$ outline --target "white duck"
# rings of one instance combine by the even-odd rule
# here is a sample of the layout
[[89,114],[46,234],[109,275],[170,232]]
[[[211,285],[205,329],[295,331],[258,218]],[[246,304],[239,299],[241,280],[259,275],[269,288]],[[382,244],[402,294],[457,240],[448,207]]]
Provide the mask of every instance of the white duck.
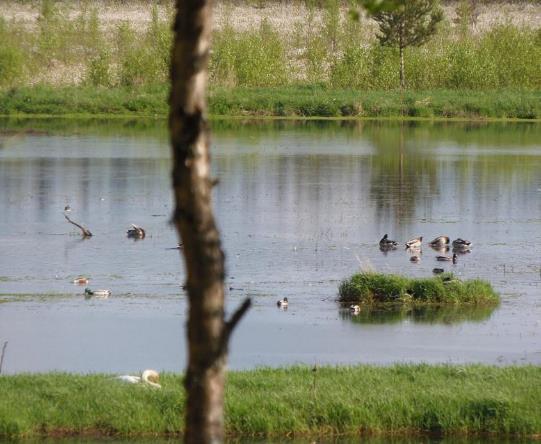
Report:
[[161,388],[161,385],[157,382],[159,382],[159,374],[156,370],[148,369],[142,372],[141,376],[126,375],[122,375],[115,377],[120,381],[133,384],[146,384],[152,387],[157,388]]
[[106,298],[111,295],[111,290],[102,289],[96,290],[92,290],[88,288],[85,288],[85,297],[88,298],[93,297],[102,298]]

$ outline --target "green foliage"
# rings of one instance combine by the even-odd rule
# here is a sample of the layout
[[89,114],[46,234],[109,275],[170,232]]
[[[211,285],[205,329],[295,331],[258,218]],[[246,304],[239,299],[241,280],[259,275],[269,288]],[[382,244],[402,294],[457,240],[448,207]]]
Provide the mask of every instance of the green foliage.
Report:
[[277,32],[275,32],[267,21],[263,20],[257,31],[237,32],[227,25],[223,31],[216,33],[213,46],[213,54],[209,69],[212,81],[218,83],[223,83],[229,86],[275,86],[284,85],[287,81],[287,73],[288,71],[284,43]]
[[457,304],[495,305],[499,304],[499,297],[488,283],[480,280],[467,281],[463,282],[450,273],[446,273],[432,278],[418,279],[411,279],[397,275],[368,272],[364,272],[353,275],[350,279],[341,282],[339,289],[339,299],[344,302],[353,302],[365,305],[384,304]]
[[[225,398],[226,433],[233,438],[286,438],[293,434],[319,438],[347,434],[357,437],[361,434],[378,433],[392,440],[392,436],[412,434],[417,440],[424,440],[421,435],[437,432],[446,436],[489,435],[499,442],[512,438],[540,435],[541,423],[538,408],[541,401],[541,368],[537,366],[517,366],[501,367],[481,365],[420,365],[317,367],[297,366],[277,369],[264,368],[248,371],[229,372]],[[124,437],[177,435],[182,433],[185,396],[181,375],[163,374],[160,379],[162,390],[127,384],[115,380],[112,375],[96,374],[83,376],[61,373],[2,376],[0,382],[0,438],[34,438],[42,436],[80,435],[98,433],[119,438]]]
[[110,54],[106,51],[101,51],[98,55],[90,60],[87,70],[86,77],[86,83],[93,86],[110,87],[113,83],[111,71],[111,63]]

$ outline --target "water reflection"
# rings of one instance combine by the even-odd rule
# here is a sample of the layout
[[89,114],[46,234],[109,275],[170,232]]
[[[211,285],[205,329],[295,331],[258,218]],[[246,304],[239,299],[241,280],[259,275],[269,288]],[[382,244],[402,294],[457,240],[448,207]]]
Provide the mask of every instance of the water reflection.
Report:
[[348,319],[354,323],[363,324],[373,324],[396,323],[402,322],[406,320],[416,323],[437,324],[455,324],[463,322],[481,322],[490,318],[496,307],[447,305],[445,306],[428,306],[406,307],[375,308],[371,307],[364,307],[356,314],[351,313],[351,311],[343,308],[340,309],[340,315],[342,319]]
[[[214,203],[226,250],[229,311],[248,294],[254,297],[254,307],[233,338],[231,366],[236,368],[297,363],[345,363],[426,360],[433,362],[541,362],[538,295],[541,283],[539,255],[534,246],[541,244],[541,124],[485,124],[346,122],[249,122],[213,121],[213,174],[221,180],[214,192]],[[176,371],[183,368],[185,352],[182,342],[186,303],[182,287],[184,272],[178,251],[168,250],[179,242],[168,220],[171,210],[169,146],[164,121],[140,120],[123,121],[19,120],[0,120],[0,243],[0,296],[5,300],[0,311],[0,337],[10,341],[10,354],[5,366],[6,372],[49,370],[125,372],[149,367]],[[488,279],[502,296],[502,306],[493,313],[382,313],[351,321],[337,314],[335,299],[339,282],[357,271],[361,263],[378,271],[428,277],[435,267],[451,268],[461,279]],[[454,265],[435,261],[440,252],[424,246],[420,262],[412,263],[403,242],[421,234],[427,241],[441,235],[470,239],[476,245]],[[112,296],[106,301],[85,301],[81,290],[71,283],[80,274],[89,275],[93,287],[112,289]],[[70,216],[95,234],[88,242],[62,217],[65,205],[73,207]],[[130,224],[142,225],[148,233],[143,242],[133,242],[125,236]],[[401,244],[396,250],[380,252],[378,243],[384,233]],[[287,311],[276,310],[276,301],[286,296],[291,302]]]

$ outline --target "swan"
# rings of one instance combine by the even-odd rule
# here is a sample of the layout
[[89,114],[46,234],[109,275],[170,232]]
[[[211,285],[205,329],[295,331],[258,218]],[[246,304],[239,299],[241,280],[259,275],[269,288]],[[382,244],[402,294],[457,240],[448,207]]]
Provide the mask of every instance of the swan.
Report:
[[161,385],[157,382],[159,382],[159,374],[156,370],[148,369],[142,372],[141,376],[126,375],[122,375],[115,377],[120,381],[133,384],[138,384],[143,383],[155,388],[161,388]]
[[422,236],[415,238],[411,239],[407,242],[406,243],[406,248],[417,248],[421,246],[423,237]]

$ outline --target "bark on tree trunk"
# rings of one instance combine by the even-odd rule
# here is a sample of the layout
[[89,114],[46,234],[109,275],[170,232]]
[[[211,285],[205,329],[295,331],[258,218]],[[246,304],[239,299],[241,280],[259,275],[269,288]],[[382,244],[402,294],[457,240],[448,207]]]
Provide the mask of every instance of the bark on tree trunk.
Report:
[[227,347],[232,330],[251,304],[248,298],[228,322],[224,321],[224,257],[211,206],[212,183],[210,173],[209,139],[210,133],[206,113],[207,68],[210,49],[212,0],[177,0],[171,64],[171,84],[169,126],[173,156],[173,166],[172,179],[176,204],[173,217],[173,221],[184,245],[183,251],[186,265],[189,310],[187,326],[188,346],[188,363],[185,380],[187,394],[185,443],[218,443],[223,441],[223,403]]

